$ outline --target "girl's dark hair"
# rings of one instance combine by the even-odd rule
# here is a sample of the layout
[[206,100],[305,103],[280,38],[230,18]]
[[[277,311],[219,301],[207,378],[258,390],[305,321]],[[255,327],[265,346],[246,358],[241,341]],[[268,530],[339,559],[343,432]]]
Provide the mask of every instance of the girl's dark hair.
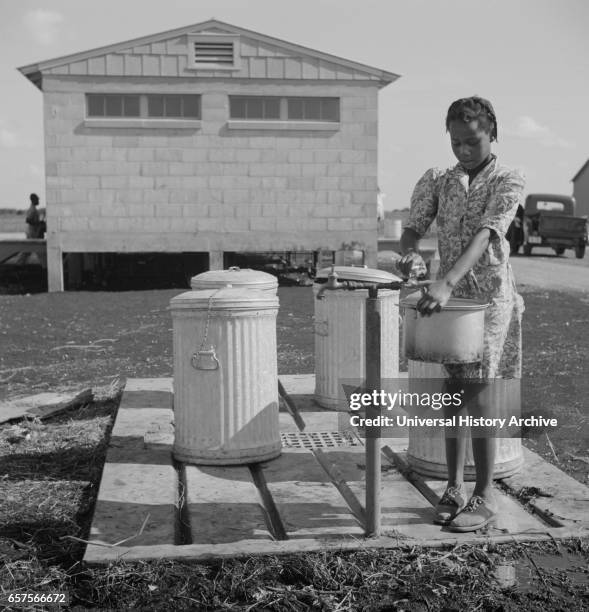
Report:
[[497,141],[497,122],[494,110],[492,104],[486,99],[477,96],[473,96],[468,98],[464,98],[454,101],[449,107],[446,119],[446,131],[448,131],[450,122],[456,120],[461,120],[465,122],[469,122],[473,120],[478,120],[481,128],[491,135],[491,141]]

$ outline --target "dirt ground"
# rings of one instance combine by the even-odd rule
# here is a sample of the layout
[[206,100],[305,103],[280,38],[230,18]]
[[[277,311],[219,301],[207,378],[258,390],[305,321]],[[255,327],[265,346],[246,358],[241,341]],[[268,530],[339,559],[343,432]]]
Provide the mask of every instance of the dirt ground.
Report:
[[[9,296],[0,296],[0,401],[19,396],[45,391],[79,390],[108,384],[116,377],[172,377],[172,320],[168,309],[169,299],[182,290],[127,292],[78,292]],[[535,290],[524,286],[520,288],[526,302],[524,320],[523,413],[558,418],[559,427],[548,432],[531,429],[524,431],[527,446],[582,482],[589,483],[588,406],[585,400],[589,387],[587,378],[589,347],[589,335],[586,331],[589,298],[587,294]],[[313,301],[311,288],[285,287],[279,289],[280,307],[277,324],[279,374],[313,373],[314,369]]]

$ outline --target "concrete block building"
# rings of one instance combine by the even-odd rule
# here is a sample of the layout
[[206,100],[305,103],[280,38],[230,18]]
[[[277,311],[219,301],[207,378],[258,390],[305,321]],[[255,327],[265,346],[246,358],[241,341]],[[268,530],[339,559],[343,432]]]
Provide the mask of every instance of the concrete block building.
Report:
[[213,20],[194,25],[22,67],[20,71],[43,92],[44,112],[49,290],[64,289],[64,257],[81,253],[187,252],[204,254],[209,269],[221,269],[226,252],[337,250],[351,246],[365,251],[365,262],[375,266],[377,246],[377,154],[378,90],[398,78],[395,74]]

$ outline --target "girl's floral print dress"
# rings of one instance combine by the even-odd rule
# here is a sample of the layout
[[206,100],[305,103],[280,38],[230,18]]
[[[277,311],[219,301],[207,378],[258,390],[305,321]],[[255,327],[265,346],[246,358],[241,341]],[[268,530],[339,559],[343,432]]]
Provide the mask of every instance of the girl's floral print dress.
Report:
[[524,178],[522,174],[499,164],[494,159],[475,176],[470,185],[468,174],[459,164],[445,171],[438,168],[429,169],[418,182],[412,195],[410,214],[405,227],[412,229],[421,236],[425,233],[433,220],[437,219],[440,262],[438,278],[442,278],[450,270],[476,233],[483,228],[491,229],[491,239],[489,245],[477,263],[453,290],[453,297],[482,299],[490,304],[485,313],[484,349],[482,371],[476,373],[468,368],[446,368],[452,376],[495,378],[521,378],[521,321],[524,308],[522,298],[517,292],[509,258],[510,250],[505,235],[523,198]]

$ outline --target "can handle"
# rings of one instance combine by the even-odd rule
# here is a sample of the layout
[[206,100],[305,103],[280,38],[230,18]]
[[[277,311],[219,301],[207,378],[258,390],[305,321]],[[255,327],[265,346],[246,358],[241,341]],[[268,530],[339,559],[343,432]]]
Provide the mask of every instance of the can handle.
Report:
[[208,350],[200,350],[194,353],[191,358],[191,364],[194,369],[201,370],[215,370],[219,369],[220,364],[213,346]]

